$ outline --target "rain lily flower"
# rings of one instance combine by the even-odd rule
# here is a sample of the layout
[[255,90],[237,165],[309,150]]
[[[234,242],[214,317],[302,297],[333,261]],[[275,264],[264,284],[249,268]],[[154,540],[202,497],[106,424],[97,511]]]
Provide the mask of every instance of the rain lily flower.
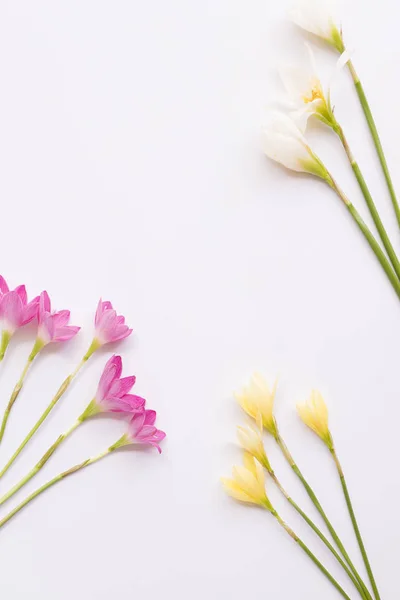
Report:
[[265,489],[265,484],[264,469],[257,460],[249,453],[244,453],[244,466],[234,466],[232,473],[232,479],[222,478],[221,480],[226,493],[235,499],[245,503],[254,504],[267,509],[271,512],[275,512],[267,496]]
[[249,416],[256,420],[260,418],[264,428],[276,438],[278,434],[275,418],[273,413],[274,399],[276,391],[276,382],[272,391],[263,377],[256,372],[252,377],[248,386],[244,387],[241,393],[236,393],[235,396],[240,405]]
[[95,317],[95,336],[94,343],[99,347],[107,343],[119,341],[129,336],[133,331],[125,323],[125,317],[117,315],[116,311],[113,308],[111,302],[100,300],[98,306]]
[[328,89],[327,94],[324,93],[323,86],[318,75],[315,58],[310,46],[306,44],[308,59],[302,66],[288,66],[280,71],[280,76],[284,87],[287,93],[289,102],[294,109],[290,114],[291,117],[303,133],[306,129],[308,118],[313,115],[321,121],[333,129],[336,133],[340,134],[340,127],[335,117],[331,102],[331,88],[334,78],[341,70],[349,60],[349,52],[344,52],[337,62],[336,68],[332,76]]
[[259,413],[257,419],[256,427],[246,426],[248,427],[237,426],[237,433],[238,439],[243,449],[251,455],[271,473],[272,469],[265,451],[262,434],[263,430],[261,413]]
[[132,376],[121,378],[122,370],[122,360],[120,356],[113,355],[107,362],[101,376],[95,397],[90,403],[80,419],[82,421],[87,418],[103,412],[120,413],[131,415],[137,412],[143,412],[145,404],[145,399],[129,393],[135,383],[136,377]]
[[74,337],[79,332],[80,327],[68,325],[70,318],[70,310],[64,310],[56,312],[51,312],[51,304],[49,296],[47,292],[43,291],[40,297],[38,317],[39,324],[37,340],[38,342],[38,346],[43,347],[52,342],[62,342],[67,341]]
[[146,409],[133,415],[131,420],[128,425],[128,432],[114,444],[111,448],[111,451],[119,447],[130,445],[148,445],[156,447],[159,453],[162,453],[159,444],[166,436],[165,432],[160,430],[155,427],[156,415],[156,411]]
[[11,292],[4,278],[0,275],[0,320],[2,324],[2,335],[0,349],[0,362],[4,357],[5,353],[11,338],[17,329],[29,323],[37,317],[38,309],[39,297],[35,297],[32,301],[28,302],[26,289],[24,285],[21,285]]
[[290,117],[280,112],[275,111],[270,113],[270,120],[264,128],[264,152],[268,157],[289,169],[298,172],[310,173],[325,180],[329,185],[333,185],[332,178],[323,163],[311,149],[299,128]]
[[344,44],[340,27],[336,24],[334,14],[335,10],[333,1],[323,0],[298,0],[289,13],[290,19],[297,25],[303,29],[321,38],[341,53],[344,51]]
[[327,445],[329,449],[333,449],[333,443],[331,434],[329,429],[328,418],[328,409],[320,392],[313,390],[309,399],[308,402],[297,405],[298,414],[303,422],[321,438],[323,442]]

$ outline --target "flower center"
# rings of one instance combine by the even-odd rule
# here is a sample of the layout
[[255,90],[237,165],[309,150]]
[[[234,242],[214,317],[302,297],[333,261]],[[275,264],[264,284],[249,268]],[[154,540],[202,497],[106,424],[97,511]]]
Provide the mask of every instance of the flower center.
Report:
[[312,102],[317,99],[323,100],[324,99],[322,90],[321,90],[319,86],[316,86],[312,87],[311,92],[308,96],[303,96],[303,100],[305,104],[311,103]]

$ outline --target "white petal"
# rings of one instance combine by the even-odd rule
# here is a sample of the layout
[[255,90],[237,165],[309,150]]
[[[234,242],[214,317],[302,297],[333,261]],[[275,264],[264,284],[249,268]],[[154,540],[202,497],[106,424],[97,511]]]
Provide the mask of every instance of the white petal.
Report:
[[264,152],[270,158],[292,170],[300,172],[306,172],[306,170],[302,165],[302,161],[309,162],[312,155],[300,131],[290,118],[285,115],[278,113],[273,113],[269,122],[264,129]]
[[289,16],[293,22],[302,28],[316,35],[324,38],[330,40],[332,35],[332,27],[334,23],[334,3],[327,0],[298,0],[289,13]]
[[328,89],[328,98],[329,104],[331,101],[331,93],[333,85],[335,84],[340,74],[350,59],[351,57],[351,52],[346,50],[342,53],[337,62],[334,70],[331,76]]
[[284,87],[290,98],[296,105],[300,105],[304,103],[303,98],[308,96],[312,88],[313,73],[305,68],[292,66],[288,66],[279,70],[279,74]]

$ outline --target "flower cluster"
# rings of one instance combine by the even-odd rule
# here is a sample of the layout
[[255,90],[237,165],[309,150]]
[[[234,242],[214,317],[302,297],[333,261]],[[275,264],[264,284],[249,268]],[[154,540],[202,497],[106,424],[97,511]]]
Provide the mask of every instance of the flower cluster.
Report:
[[[400,208],[383,151],[382,146],[366,96],[344,43],[341,27],[337,23],[333,9],[326,0],[299,0],[290,13],[291,20],[304,30],[317,36],[326,42],[340,54],[335,71],[330,79],[330,85],[324,86],[319,75],[314,55],[310,46],[306,43],[306,56],[302,65],[289,66],[280,70],[280,77],[287,96],[284,108],[269,111],[263,131],[263,143],[265,154],[274,161],[293,171],[310,174],[323,180],[337,195],[347,208],[349,213],[355,224],[368,243],[381,265],[397,295],[400,299],[400,261],[369,190],[367,183],[351,149],[343,128],[336,116],[331,100],[331,89],[333,81],[346,65],[349,69],[377,151],[391,197],[393,206],[400,226]],[[313,150],[306,138],[307,125],[310,118],[314,118],[330,128],[338,136],[358,183],[380,238],[379,242],[319,156]]]
[[[126,433],[121,437],[104,452],[79,464],[58,476],[47,485],[32,496],[30,496],[0,522],[0,527],[39,493],[54,483],[124,446],[137,445],[154,447],[161,453],[160,443],[165,437],[165,433],[156,427],[156,411],[147,409],[144,397],[130,393],[136,381],[135,376],[122,377],[122,356],[112,355],[106,363],[94,396],[84,411],[69,430],[58,437],[41,459],[27,475],[0,499],[0,504],[4,503],[34,476],[50,458],[58,446],[81,424],[100,413],[122,416],[127,422]],[[3,437],[12,407],[21,391],[31,364],[44,347],[53,342],[65,342],[76,336],[81,327],[69,325],[70,317],[70,310],[52,311],[49,294],[45,291],[29,302],[25,286],[19,286],[11,292],[5,280],[0,275],[0,313],[2,329],[0,360],[3,359],[11,338],[17,329],[29,323],[36,323],[37,328],[35,341],[24,368],[11,396],[5,411],[0,430],[0,442]],[[117,313],[110,302],[100,300],[96,312],[94,322],[94,337],[87,351],[76,368],[64,381],[43,413],[0,472],[0,478],[4,475],[66,392],[72,381],[94,353],[104,345],[114,342],[118,342],[131,335],[132,331],[125,322],[125,318]]]
[[[284,497],[325,545],[335,559],[345,571],[363,599],[372,600],[372,596],[360,575],[316,495],[299,468],[282,437],[274,413],[274,401],[276,386],[272,390],[261,375],[255,374],[248,385],[239,393],[234,395],[244,411],[253,421],[252,425],[237,428],[239,442],[244,452],[243,465],[233,467],[232,478],[221,478],[222,484],[227,494],[242,503],[255,505],[267,510],[299,545],[342,595],[346,600],[350,597],[314,554],[283,520],[268,496],[265,485],[265,470]],[[356,536],[360,545],[374,594],[377,588],[363,543],[346,484],[343,471],[338,458],[329,426],[328,409],[320,392],[314,390],[307,401],[296,406],[301,419],[324,443],[334,460],[344,493]],[[339,554],[318,527],[290,495],[283,486],[271,465],[265,449],[263,432],[264,428],[272,436],[323,519],[340,553]],[[379,595],[375,593],[375,599],[379,600]]]

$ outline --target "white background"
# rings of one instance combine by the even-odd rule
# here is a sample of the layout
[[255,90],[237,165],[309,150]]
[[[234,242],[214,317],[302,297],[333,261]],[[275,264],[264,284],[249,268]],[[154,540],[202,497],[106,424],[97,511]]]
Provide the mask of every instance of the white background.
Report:
[[[74,323],[84,326],[79,338],[39,357],[13,410],[0,452],[1,462],[6,460],[44,409],[64,377],[73,369],[91,339],[93,314],[99,297],[111,300],[134,328],[134,336],[118,347],[124,358],[125,374],[137,374],[137,389],[159,413],[158,423],[168,434],[163,454],[121,452],[55,486],[0,531],[1,595],[8,600],[28,598],[109,600],[118,596],[202,600],[265,598],[336,599],[338,595],[265,512],[237,505],[222,493],[219,481],[241,457],[235,442],[235,426],[245,420],[232,395],[256,369],[270,380],[281,377],[275,410],[285,438],[357,561],[358,554],[333,466],[322,444],[300,424],[293,407],[317,386],[330,405],[331,423],[383,599],[396,598],[400,533],[398,447],[399,408],[398,351],[400,325],[398,300],[370,251],[336,197],[319,181],[289,174],[263,157],[260,130],[264,108],[283,96],[275,66],[304,59],[303,35],[284,19],[290,3],[261,0],[44,1],[19,0],[0,4],[0,121],[1,271],[12,287],[25,282],[31,295],[47,288],[57,309],[71,308]],[[398,119],[399,5],[391,0],[351,0],[342,12],[345,34],[372,105],[399,194],[400,126]],[[399,234],[383,179],[348,73],[332,92],[337,111],[398,250]],[[93,394],[109,349],[94,358],[0,485],[1,493],[9,489],[74,420]],[[120,435],[123,423],[104,418],[82,426],[28,486],[0,510],[2,515],[48,478],[106,447]],[[364,216],[365,206],[337,139],[322,127],[313,127],[309,138]],[[16,335],[0,371],[1,408],[5,405],[33,342],[33,329]],[[277,507],[355,597],[354,592],[326,552],[272,488]],[[268,439],[267,448],[281,478],[296,499],[313,514],[308,499]],[[315,46],[322,75],[327,80],[337,58],[329,50]]]

